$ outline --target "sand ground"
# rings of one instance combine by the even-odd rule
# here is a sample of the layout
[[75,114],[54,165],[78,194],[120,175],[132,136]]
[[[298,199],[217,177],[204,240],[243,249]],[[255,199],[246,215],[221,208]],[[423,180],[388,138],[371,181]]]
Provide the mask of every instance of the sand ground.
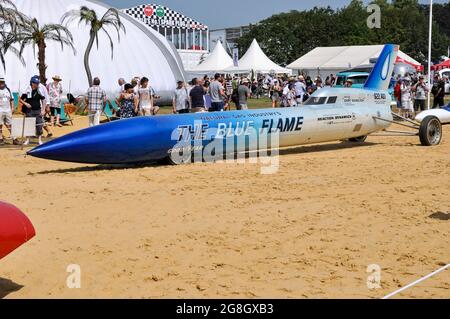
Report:
[[[15,204],[28,214],[37,229],[37,237],[0,262],[0,297],[15,298],[94,298],[101,297],[124,298],[196,298],[213,297],[236,298],[379,298],[433,271],[450,262],[450,127],[446,127],[443,145],[431,148],[421,147],[416,137],[370,137],[362,147],[340,142],[282,150],[278,174],[262,175],[258,164],[199,164],[184,166],[111,167],[52,162],[26,157],[19,148],[0,147],[0,199]],[[397,296],[401,298],[450,298],[450,269]],[[81,266],[81,289],[67,289],[67,267],[70,263]],[[381,267],[381,288],[372,290],[367,288],[367,266],[374,263]],[[57,136],[87,125],[87,120],[79,120],[74,126],[56,130]]]

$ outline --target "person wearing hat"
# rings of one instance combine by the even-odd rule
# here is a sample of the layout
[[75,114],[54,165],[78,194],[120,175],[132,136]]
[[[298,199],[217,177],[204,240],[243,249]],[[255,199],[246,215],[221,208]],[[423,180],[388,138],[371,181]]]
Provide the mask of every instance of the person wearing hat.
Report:
[[402,114],[401,115],[408,118],[412,117],[412,113],[414,112],[414,109],[412,101],[411,79],[411,78],[407,77],[404,77],[401,86],[401,96]]
[[[41,94],[40,87],[40,80],[36,77],[32,77],[30,81],[30,90],[25,93],[21,96],[19,101],[24,106],[23,110],[27,118],[36,118],[36,135],[39,140],[39,145],[42,145],[43,126],[44,124],[43,117],[45,114],[45,96]],[[28,137],[23,145],[28,145],[30,141]]]
[[294,85],[296,97],[297,106],[299,106],[303,104],[305,95],[307,94],[307,90],[305,80],[303,75],[299,75],[297,80]]
[[[4,145],[4,140],[2,131],[3,129],[4,124],[11,134],[12,116],[14,110],[14,99],[10,89],[6,86],[6,82],[4,77],[0,77],[0,145]],[[18,144],[17,140],[14,139],[13,142],[14,144]]]
[[249,80],[246,78],[244,78],[241,83],[238,89],[239,105],[239,109],[242,110],[248,110],[248,99],[251,95],[251,92],[249,88]]
[[351,88],[353,85],[353,81],[351,79],[347,79],[344,85],[345,88]]
[[[55,124],[60,127],[63,126],[60,124],[61,112],[61,96],[63,92],[61,82],[62,80],[60,76],[56,75],[52,78],[53,82],[49,84],[47,88],[49,96],[50,102],[50,121],[52,126]],[[55,113],[56,115],[56,124],[55,121]]]

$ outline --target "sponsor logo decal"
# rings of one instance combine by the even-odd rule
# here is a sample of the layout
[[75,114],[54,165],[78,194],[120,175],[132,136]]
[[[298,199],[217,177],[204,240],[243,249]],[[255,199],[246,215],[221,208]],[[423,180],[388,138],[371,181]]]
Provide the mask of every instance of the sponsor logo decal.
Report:
[[165,10],[164,8],[160,6],[160,8],[159,6],[156,10],[156,15],[161,18],[165,16]]
[[388,76],[389,72],[389,68],[391,59],[391,55],[389,53],[386,58],[383,66],[381,72],[381,79],[385,81]]
[[150,6],[148,6],[144,8],[144,12],[145,16],[150,17],[154,14],[154,9]]

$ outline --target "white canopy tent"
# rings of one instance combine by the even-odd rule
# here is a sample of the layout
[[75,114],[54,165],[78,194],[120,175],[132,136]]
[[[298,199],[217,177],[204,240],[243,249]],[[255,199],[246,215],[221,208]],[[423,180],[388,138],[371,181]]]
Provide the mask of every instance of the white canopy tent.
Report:
[[[175,89],[177,80],[184,79],[184,71],[181,60],[176,50],[162,35],[150,28],[136,21],[127,15],[120,12],[120,16],[126,28],[126,35],[122,32],[120,42],[110,28],[109,30],[114,43],[114,58],[111,60],[111,49],[106,34],[99,34],[99,49],[94,45],[90,57],[90,65],[93,76],[98,76],[101,80],[101,86],[109,96],[116,95],[119,88],[117,82],[120,77],[129,82],[134,76],[145,76],[149,78],[152,86],[163,97],[171,95],[171,91]],[[89,39],[89,30],[86,25],[75,22],[69,25],[69,29],[73,35],[76,54],[67,46],[62,51],[60,45],[52,41],[47,41],[46,55],[47,71],[47,78],[51,79],[55,75],[62,76],[64,93],[71,91],[74,95],[84,95],[88,88],[88,83],[83,61],[84,52]],[[70,10],[79,9],[83,5],[95,10],[100,18],[105,12],[110,7],[98,1],[88,0],[41,0],[37,1],[23,0],[14,0],[15,4],[21,12],[31,17],[35,17],[41,25],[52,23],[60,23],[62,15]],[[6,54],[6,82],[13,92],[23,91],[29,83],[31,76],[38,74],[37,59],[37,54],[34,54],[32,46],[25,48],[23,55],[27,66],[22,65],[16,56],[10,53]]]
[[270,60],[267,56],[262,50],[255,38],[251,45],[245,54],[238,62],[238,66],[233,66],[225,70],[226,72],[231,73],[243,73],[252,72],[270,74],[268,73],[273,73],[282,74],[280,73],[292,74],[292,70],[282,67]]
[[233,66],[233,60],[228,54],[222,45],[221,41],[218,41],[216,46],[212,52],[207,57],[204,61],[195,67],[186,71],[196,73],[211,73],[224,71],[226,69]]
[[[288,67],[301,73],[302,72],[312,76],[318,76],[316,75],[326,76],[333,74],[355,67],[366,64],[370,64],[370,60],[378,57],[384,46],[382,45],[366,45],[362,46],[350,46],[328,47],[318,47],[298,59],[292,63],[288,65]],[[419,65],[421,64],[403,52],[399,50],[399,58],[404,60],[411,64]]]

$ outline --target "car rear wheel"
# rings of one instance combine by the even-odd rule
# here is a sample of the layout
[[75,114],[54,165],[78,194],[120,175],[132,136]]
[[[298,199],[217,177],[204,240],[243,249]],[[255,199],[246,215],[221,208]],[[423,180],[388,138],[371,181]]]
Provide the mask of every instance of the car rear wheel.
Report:
[[434,116],[427,116],[422,122],[420,127],[419,132],[420,141],[423,146],[432,146],[439,145],[442,139],[442,125],[438,118]]

